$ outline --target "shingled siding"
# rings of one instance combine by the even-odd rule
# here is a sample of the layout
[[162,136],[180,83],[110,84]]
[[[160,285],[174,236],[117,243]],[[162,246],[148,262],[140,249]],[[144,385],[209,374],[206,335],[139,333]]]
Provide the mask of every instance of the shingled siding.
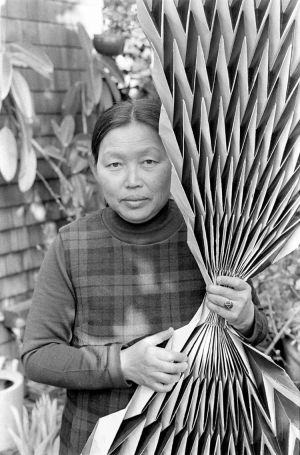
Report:
[[[49,56],[55,67],[53,78],[51,82],[29,69],[22,69],[34,96],[35,107],[39,123],[37,139],[41,145],[55,143],[51,125],[51,118],[61,122],[61,105],[64,94],[71,84],[80,79],[85,66],[84,56],[79,44],[76,31],[77,22],[82,22],[90,33],[99,33],[101,29],[102,0],[7,0],[2,2],[1,15],[5,26],[7,42],[16,41],[28,42],[40,46]],[[43,258],[45,221],[52,221],[59,225],[66,222],[51,195],[38,178],[31,191],[22,194],[18,188],[17,177],[8,185],[0,175],[0,309],[30,299],[39,267]],[[38,158],[38,168],[56,193],[59,183],[56,176],[41,157]],[[47,213],[46,220],[39,216],[39,211],[32,210],[33,204],[39,197],[43,202]],[[0,116],[0,127],[5,119],[3,112]]]

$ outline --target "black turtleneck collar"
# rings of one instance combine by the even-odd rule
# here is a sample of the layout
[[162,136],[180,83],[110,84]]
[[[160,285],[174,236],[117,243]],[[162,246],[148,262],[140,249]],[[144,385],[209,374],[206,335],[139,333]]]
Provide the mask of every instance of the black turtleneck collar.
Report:
[[144,245],[158,243],[166,240],[179,230],[184,221],[182,216],[174,201],[170,200],[168,202],[155,217],[143,223],[131,223],[123,219],[109,207],[106,207],[102,212],[102,219],[106,227],[112,235],[114,237],[126,243],[140,245]]

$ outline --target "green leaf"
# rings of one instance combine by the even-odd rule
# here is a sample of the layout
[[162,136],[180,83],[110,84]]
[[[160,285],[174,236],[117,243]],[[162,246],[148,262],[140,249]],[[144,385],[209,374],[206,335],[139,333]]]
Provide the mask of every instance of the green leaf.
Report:
[[88,168],[89,164],[87,159],[80,156],[76,148],[73,148],[70,153],[68,161],[69,166],[71,167],[72,173],[76,174],[87,168]]
[[31,146],[29,149],[24,142],[21,149],[21,162],[18,180],[19,187],[22,192],[28,191],[32,186],[34,182],[36,175],[37,161],[36,156]]
[[0,131],[0,170],[5,180],[8,181],[12,180],[16,172],[17,168],[18,157],[17,144],[14,136],[11,130],[5,125]]
[[15,65],[28,66],[46,78],[50,78],[54,68],[53,64],[45,52],[38,47],[28,43],[9,43],[8,48],[12,54],[12,58]]
[[11,87],[12,77],[12,65],[9,56],[6,52],[0,52],[0,101],[5,99],[7,96]]
[[40,444],[36,447],[35,446],[34,455],[43,455],[50,452],[52,445],[53,447],[54,438],[55,438],[57,434],[59,429],[58,430],[58,426],[53,432],[47,435],[46,433],[44,437]]
[[70,201],[72,196],[72,192],[70,188],[70,181],[64,178],[60,178],[60,193],[62,202],[65,206]]
[[112,95],[108,86],[105,81],[104,83],[103,81],[103,87],[101,100],[100,101],[101,105],[103,108],[105,110],[112,106],[113,102],[113,100]]
[[73,139],[73,142],[76,148],[77,152],[81,153],[83,156],[90,155],[91,151],[91,135],[89,134],[80,133],[80,134],[75,135]]
[[[83,112],[84,112],[86,116],[90,116],[94,108],[94,103],[93,99],[89,98],[88,93],[88,85],[86,82],[85,86],[85,90],[84,95],[82,102],[82,104]],[[87,83],[87,78],[86,81]]]
[[25,118],[27,122],[32,123],[35,115],[34,108],[33,100],[30,89],[27,82],[20,72],[14,69],[12,76],[12,82],[11,87],[12,95],[17,106]]
[[75,130],[75,123],[74,118],[70,115],[66,115],[68,116],[65,116],[61,124],[62,125],[58,125],[56,121],[52,119],[51,122],[52,127],[56,136],[59,140],[64,148],[69,146],[73,138]]
[[64,116],[69,115],[74,115],[78,112],[80,104],[80,93],[82,86],[82,82],[77,81],[74,85],[70,87],[68,91],[66,92],[62,105],[62,111]]
[[77,23],[78,29],[78,35],[79,41],[86,55],[89,60],[92,58],[93,51],[94,49],[91,38],[89,36],[85,28],[81,23]]
[[19,189],[23,192],[28,191],[32,186],[36,177],[37,161],[36,155],[33,148],[32,143],[32,129],[29,124],[25,121],[24,117],[20,114],[18,118],[20,124],[22,141],[20,151],[20,167],[18,179]]
[[74,191],[72,195],[73,203],[75,207],[84,207],[87,203],[91,195],[91,189],[87,182],[85,175],[81,174],[75,174],[77,175],[72,175],[70,179],[72,185],[74,189]]
[[93,62],[90,62],[87,67],[87,70],[85,76],[87,88],[87,95],[88,99],[92,101],[94,105],[98,104],[100,100],[101,94],[102,92],[103,82],[101,74],[97,69]]
[[27,446],[25,445],[23,439],[16,435],[16,434],[13,430],[9,429],[9,432],[20,454],[25,455],[31,455],[29,451]]
[[121,101],[121,96],[120,92],[117,87],[116,83],[107,75],[105,76],[105,80],[112,94],[115,101],[117,102]]
[[10,430],[11,435],[19,448],[19,444],[21,444],[23,449],[21,453],[24,453],[24,455],[29,455],[28,444],[28,436],[25,432],[23,427],[23,423],[20,414],[18,410],[15,406],[11,406],[11,412],[14,418],[17,434],[12,430]]
[[120,83],[124,83],[124,79],[123,74],[118,67],[115,61],[112,57],[105,56],[97,54],[95,58],[95,63],[99,69],[101,71],[105,73],[109,72],[111,76],[112,76]]
[[64,157],[62,155],[62,151],[60,150],[56,147],[52,145],[48,145],[43,149],[46,155],[52,158],[54,158],[60,161],[64,162],[66,161]]

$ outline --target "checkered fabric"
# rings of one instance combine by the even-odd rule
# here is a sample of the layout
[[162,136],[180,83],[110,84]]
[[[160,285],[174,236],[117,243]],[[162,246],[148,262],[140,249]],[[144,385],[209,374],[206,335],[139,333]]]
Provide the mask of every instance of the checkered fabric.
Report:
[[[187,245],[185,225],[175,204],[171,202],[156,217],[148,222],[134,226],[121,219],[109,208],[76,221],[63,228],[47,252],[38,277],[26,326],[22,356],[26,373],[33,380],[67,389],[67,400],[62,421],[60,455],[76,455],[80,453],[99,418],[126,407],[136,387],[128,385],[123,376],[120,363],[120,349],[143,337],[172,327],[176,329],[190,322],[202,301],[205,293],[205,285],[194,259]],[[252,298],[256,305],[254,328],[248,343],[256,344],[266,336],[267,324],[254,292]]]
[[[62,241],[64,246],[67,269],[73,284],[77,300],[76,317],[73,332],[72,346],[79,347],[90,345],[94,346],[113,343],[129,343],[133,340],[171,327],[178,328],[188,323],[192,318],[202,300],[205,293],[205,285],[197,266],[188,248],[186,240],[186,230],[184,226],[165,241],[149,245],[137,245],[125,243],[113,237],[105,227],[100,214],[94,214],[63,228],[61,232]],[[99,418],[125,407],[134,392],[134,387],[88,391],[68,390],[66,407],[63,416],[61,432],[61,455],[74,455],[80,452]]]

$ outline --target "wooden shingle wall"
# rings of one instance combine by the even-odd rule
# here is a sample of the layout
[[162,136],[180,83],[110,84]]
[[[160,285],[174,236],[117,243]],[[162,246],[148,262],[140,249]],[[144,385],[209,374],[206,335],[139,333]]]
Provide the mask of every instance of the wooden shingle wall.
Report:
[[[51,123],[51,119],[61,122],[61,104],[66,90],[76,81],[81,79],[85,66],[85,59],[78,40],[76,25],[79,21],[84,25],[90,34],[101,32],[102,0],[2,0],[1,14],[7,42],[23,41],[40,46],[48,55],[55,67],[52,81],[50,81],[35,73],[30,69],[21,69],[33,93],[38,121],[36,138],[41,145],[55,143]],[[50,225],[44,223],[54,221],[58,225],[64,222],[63,217],[52,197],[41,180],[37,180],[32,190],[22,194],[18,188],[17,177],[11,182],[7,184],[0,175],[0,310],[5,307],[10,307],[31,297],[38,270],[42,261],[45,238],[43,231]],[[56,193],[59,183],[54,173],[43,159],[39,157],[38,168]],[[36,206],[41,198],[46,209],[46,217],[43,217],[43,211]],[[2,111],[0,115],[0,128],[6,119]]]

